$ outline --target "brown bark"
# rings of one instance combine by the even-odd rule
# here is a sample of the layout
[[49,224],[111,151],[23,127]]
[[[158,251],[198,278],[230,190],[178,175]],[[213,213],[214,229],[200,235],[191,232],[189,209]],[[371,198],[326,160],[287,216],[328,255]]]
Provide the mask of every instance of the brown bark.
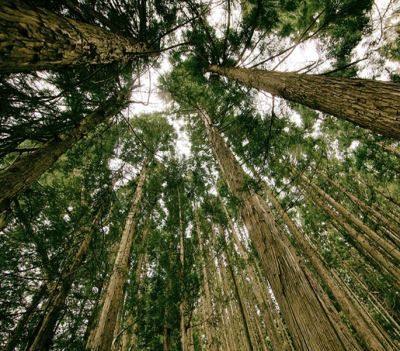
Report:
[[[64,307],[65,300],[81,267],[86,256],[87,251],[93,235],[95,231],[98,227],[105,208],[105,203],[100,207],[78,251],[72,250],[69,253],[69,260],[66,261],[71,263],[64,277],[56,288],[52,295],[51,305],[46,309],[40,329],[34,341],[28,351],[40,351],[44,349],[46,344],[52,339],[54,328]],[[110,188],[112,190],[120,176],[122,171],[122,166],[114,178]]]
[[0,40],[2,44],[0,48],[0,73],[25,72],[35,70],[49,70],[67,67],[114,63],[124,64],[139,56],[155,56],[147,47],[145,43],[138,42],[131,38],[126,38],[107,31],[99,27],[76,21],[66,17],[55,14],[45,9],[30,7],[18,1],[3,0],[0,7]]
[[[247,255],[238,236],[234,225],[231,219],[227,210],[224,202],[220,194],[213,177],[213,183],[216,190],[218,199],[219,199],[224,212],[229,224],[233,236],[240,253],[243,259],[245,264],[246,270],[251,281],[259,306],[259,307],[263,314],[263,317],[266,318],[266,328],[271,341],[272,346],[274,350],[283,350],[283,345],[271,313],[267,303],[264,307],[260,292],[262,288],[256,284],[253,274],[252,268],[250,270],[249,264],[247,260]],[[222,230],[221,228],[218,229]]]
[[392,146],[384,144],[383,142],[375,142],[375,144],[389,151],[395,155],[399,157],[400,157],[400,150]]
[[98,108],[78,124],[78,126],[51,140],[35,151],[23,157],[0,175],[0,213],[4,211],[15,198],[31,187],[33,183],[37,181],[43,173],[47,171],[59,158],[75,144],[84,137],[98,125],[107,121],[126,106],[125,94],[121,92],[109,101],[109,107],[105,108],[101,107]]
[[386,192],[381,190],[376,187],[369,184],[364,180],[362,179],[357,175],[354,177],[357,179],[362,183],[369,188],[372,188],[378,193],[386,199],[393,203],[399,207],[400,207],[400,200],[391,196],[391,195],[386,193]]
[[3,350],[6,351],[13,351],[18,344],[21,334],[32,317],[37,307],[42,300],[47,291],[47,286],[44,284],[35,292],[29,305],[25,312],[18,322],[16,326],[12,332],[10,337],[6,345]]
[[[400,279],[400,270],[394,265],[389,261],[361,235],[351,226],[339,215],[331,208],[318,197],[305,183],[301,183],[302,188],[307,192],[310,196],[327,214],[344,229],[359,246],[362,250],[372,258],[372,262],[377,269],[384,275],[392,278],[391,280],[393,285],[400,289],[400,284],[397,283]],[[368,255],[366,258],[368,259]]]
[[371,350],[392,350],[391,346],[387,343],[388,336],[376,328],[374,323],[370,323],[369,317],[363,314],[358,302],[355,306],[353,301],[348,298],[341,287],[343,282],[334,279],[329,272],[328,268],[326,268],[320,258],[315,254],[315,250],[302,234],[283,208],[268,186],[263,182],[265,193],[277,211],[279,215],[287,226],[304,253],[323,282],[330,291],[341,308],[360,337]]
[[[234,156],[204,110],[199,107],[199,113],[205,125],[212,148],[221,170],[231,191],[241,202],[241,215],[256,249],[262,265],[270,283],[295,344],[297,350],[353,350],[358,347],[350,342],[343,333],[332,326],[330,317],[332,312],[328,315],[322,304],[315,287],[310,284],[309,279],[298,262],[302,259],[295,252],[288,240],[277,225],[270,211],[266,210],[267,204],[260,196],[248,190],[242,190],[245,179],[245,173],[235,162]],[[347,329],[344,323],[342,329]]]
[[121,239],[117,255],[108,286],[104,303],[102,308],[97,326],[93,338],[87,347],[92,351],[109,351],[111,347],[120,301],[123,297],[123,286],[129,270],[129,261],[132,243],[133,243],[140,203],[143,191],[143,186],[146,179],[147,170],[150,160],[149,154],[145,160],[142,167],[136,189],[131,209],[129,213]]
[[391,138],[400,139],[400,84],[363,79],[350,79],[342,77],[330,77],[319,75],[311,75],[286,72],[278,72],[239,68],[231,68],[211,66],[208,71],[222,75],[252,87],[263,90],[272,94],[340,118]]
[[[200,223],[198,215],[197,207],[195,205],[195,216],[196,226],[199,243],[199,247],[200,251],[199,252],[201,259],[203,278],[203,284],[205,295],[205,303],[209,320],[211,319],[213,322],[214,316],[213,305],[210,292],[208,274],[206,264],[204,257],[204,251],[202,239],[201,234]],[[212,351],[218,351],[218,341],[215,329],[213,323],[206,322],[209,326],[210,335],[210,339],[207,340],[210,346],[209,349]]]
[[302,182],[312,187],[317,193],[328,201],[330,205],[336,209],[341,215],[349,221],[353,223],[359,228],[366,234],[380,247],[386,251],[386,254],[391,256],[399,261],[400,261],[400,251],[390,242],[372,230],[343,206],[336,201],[329,195],[303,175],[300,175]]
[[[317,173],[322,177],[330,182],[337,188],[340,190],[349,197],[352,201],[354,203],[377,218],[380,221],[384,224],[400,237],[400,228],[392,223],[386,218],[357,197],[349,192],[345,189],[338,183],[332,179],[322,172],[321,172],[317,170]],[[399,259],[400,257],[400,251],[399,253]]]

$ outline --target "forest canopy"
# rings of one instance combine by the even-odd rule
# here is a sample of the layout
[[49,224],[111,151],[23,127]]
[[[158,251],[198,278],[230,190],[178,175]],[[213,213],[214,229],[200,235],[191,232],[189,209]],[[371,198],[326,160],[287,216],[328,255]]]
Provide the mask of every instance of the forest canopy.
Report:
[[400,4],[398,0],[110,0],[2,0],[0,6],[0,344],[4,350],[181,351],[309,351],[400,350]]

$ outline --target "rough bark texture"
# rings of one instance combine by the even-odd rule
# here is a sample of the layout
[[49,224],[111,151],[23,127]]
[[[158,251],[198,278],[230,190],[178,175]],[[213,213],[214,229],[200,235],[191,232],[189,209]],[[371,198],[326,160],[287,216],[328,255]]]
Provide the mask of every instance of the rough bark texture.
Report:
[[33,183],[37,181],[43,173],[47,171],[62,155],[98,125],[107,121],[126,106],[120,102],[117,103],[118,98],[110,101],[110,107],[106,108],[100,107],[93,112],[79,123],[78,126],[51,140],[35,151],[23,157],[0,175],[0,213],[6,210],[9,205],[16,197],[24,192],[31,187]]
[[316,75],[299,74],[287,72],[277,72],[239,68],[230,68],[211,66],[208,71],[239,81],[244,84],[270,93],[283,98],[332,115],[386,136],[400,140],[400,84],[364,79],[351,79],[340,77],[331,77]]
[[[195,206],[195,216],[197,233],[199,241],[199,245],[202,269],[203,277],[203,284],[205,295],[205,303],[209,319],[214,320],[214,315],[213,306],[210,292],[208,274],[206,264],[204,257],[204,252],[202,239],[201,235],[200,224],[197,209]],[[218,341],[214,325],[209,322],[210,339],[208,341],[209,345],[209,350],[214,351],[218,351]]]
[[151,157],[147,156],[145,160],[140,174],[131,209],[128,216],[122,236],[113,269],[108,286],[105,299],[94,336],[91,342],[88,346],[91,351],[109,351],[111,348],[116,321],[121,299],[123,298],[123,287],[129,268],[129,261],[132,244],[134,237],[138,211],[143,191],[143,186],[145,182],[148,165]]
[[341,186],[339,183],[332,179],[322,172],[321,172],[317,170],[317,173],[322,177],[330,182],[337,188],[340,190],[349,197],[352,201],[354,203],[377,218],[380,221],[384,224],[400,237],[400,228],[392,223],[386,218],[378,212],[376,211],[367,204],[359,199],[359,198],[352,194]]
[[[342,288],[342,284],[341,280],[337,281],[330,275],[328,268],[325,267],[315,252],[315,250],[302,234],[283,208],[268,186],[263,182],[265,193],[292,234],[317,273],[330,291],[360,337],[371,350],[393,350],[386,340],[390,340],[387,335],[376,328],[374,323],[370,323],[369,317],[363,314],[361,308],[357,302],[348,298]],[[353,303],[357,303],[356,307]]]
[[364,233],[368,235],[370,239],[374,242],[386,252],[385,256],[389,255],[396,259],[400,262],[400,251],[391,243],[364,224],[359,218],[354,215],[343,206],[332,198],[329,194],[326,193],[314,183],[309,180],[308,178],[301,174],[300,176],[303,182],[310,186],[321,196],[327,200],[329,204],[333,207],[345,218],[350,222],[354,223],[357,227],[361,229]]
[[57,69],[65,67],[82,66],[97,64],[104,64],[118,62],[123,64],[137,56],[152,55],[143,43],[108,32],[99,27],[79,22],[66,17],[57,15],[45,9],[26,5],[18,1],[3,0],[0,5],[0,73],[24,72],[24,71]]
[[257,285],[254,278],[253,274],[253,270],[249,266],[249,264],[247,260],[247,256],[240,240],[237,234],[234,224],[231,219],[227,210],[225,204],[213,179],[214,186],[216,190],[218,198],[224,211],[226,217],[228,221],[233,236],[240,253],[244,261],[245,267],[248,275],[252,284],[256,298],[263,316],[266,320],[266,328],[271,341],[272,347],[275,350],[283,350],[284,348],[282,341],[279,335],[278,331],[274,322],[272,314],[267,304],[263,304],[263,301],[261,295],[261,291],[262,287]]
[[391,279],[391,283],[398,289],[400,289],[400,285],[398,282],[400,279],[400,270],[383,256],[380,252],[367,241],[365,237],[361,235],[338,214],[324,202],[304,182],[300,185],[310,196],[326,213],[330,215],[333,220],[339,224],[337,228],[343,227],[345,230],[358,245],[361,249],[361,254],[365,256],[381,273]]
[[[60,316],[60,314],[64,307],[65,300],[81,267],[85,257],[94,232],[98,226],[103,214],[105,207],[104,203],[99,209],[78,251],[71,250],[69,254],[70,258],[68,261],[72,261],[69,268],[66,273],[64,278],[56,288],[55,292],[52,293],[53,297],[51,305],[45,312],[40,329],[33,343],[29,349],[29,351],[42,351],[47,343],[52,339],[54,328]],[[110,189],[114,187],[123,169],[121,167],[114,179]]]
[[299,264],[300,257],[296,254],[289,241],[267,211],[265,201],[258,195],[249,191],[241,191],[246,177],[244,172],[234,161],[234,157],[221,136],[216,129],[206,112],[199,107],[200,115],[206,127],[213,150],[223,174],[230,189],[241,202],[241,215],[260,258],[261,263],[270,283],[295,344],[297,350],[308,350],[312,351],[323,350],[352,350],[357,349],[357,345],[352,344],[339,330],[335,330],[322,305],[319,297]]

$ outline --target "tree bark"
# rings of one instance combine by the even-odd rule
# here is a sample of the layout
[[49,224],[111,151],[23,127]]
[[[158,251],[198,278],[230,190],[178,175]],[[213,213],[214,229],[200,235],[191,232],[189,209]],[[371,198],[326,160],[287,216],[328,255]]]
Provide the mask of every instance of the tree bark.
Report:
[[314,183],[309,180],[308,178],[301,174],[300,176],[303,183],[305,183],[313,188],[317,193],[328,201],[330,205],[336,209],[341,215],[349,221],[353,223],[359,228],[366,234],[381,248],[386,251],[386,255],[389,255],[400,262],[400,251],[390,242],[372,230],[343,206],[333,199],[330,195],[326,193]]
[[0,213],[6,210],[10,204],[16,197],[24,192],[31,187],[33,183],[37,181],[43,173],[47,171],[58,159],[74,145],[100,124],[106,122],[125,107],[127,103],[125,100],[125,93],[120,92],[117,96],[109,100],[107,108],[99,107],[93,112],[79,123],[78,126],[52,139],[37,150],[23,157],[0,175]]
[[42,300],[45,295],[47,291],[47,285],[43,284],[40,289],[35,292],[33,296],[30,304],[23,315],[18,322],[17,326],[13,330],[9,339],[3,351],[13,351],[18,344],[20,340],[21,334],[32,317],[37,307]]
[[[68,262],[72,262],[64,277],[56,288],[56,291],[52,293],[53,298],[48,309],[46,309],[40,329],[28,351],[40,351],[44,349],[46,344],[52,339],[54,328],[60,316],[60,314],[64,308],[65,300],[83,263],[94,232],[98,227],[106,205],[104,202],[100,207],[95,217],[92,222],[91,226],[82,243],[79,248],[78,253],[71,249]],[[110,188],[112,190],[120,176],[123,167],[122,166],[114,178]]]
[[67,67],[82,66],[99,64],[118,63],[124,64],[139,56],[154,56],[154,52],[148,49],[145,43],[138,42],[132,38],[126,38],[107,31],[99,27],[76,21],[66,17],[55,14],[45,9],[26,5],[18,1],[2,0],[0,8],[0,40],[2,44],[0,48],[0,73],[26,72],[36,70],[49,70]]
[[[230,150],[205,111],[199,106],[199,113],[205,125],[212,148],[221,170],[231,191],[241,203],[240,207],[241,215],[256,249],[262,265],[270,283],[295,344],[297,350],[355,350],[358,346],[353,344],[343,335],[342,330],[335,329],[331,324],[330,318],[320,301],[321,296],[317,296],[306,275],[298,262],[301,258],[297,255],[286,237],[276,223],[270,212],[266,210],[268,206],[260,196],[248,190],[242,190],[245,179],[245,173],[235,162],[234,156]],[[343,330],[347,329],[346,324],[342,323]]]
[[[315,193],[303,182],[301,186],[320,207],[336,222],[340,225],[361,248],[365,252],[372,258],[372,263],[384,276],[388,276],[394,286],[398,289],[400,289],[400,285],[398,282],[400,279],[400,270],[394,265],[389,261],[361,235],[351,226],[339,215],[331,208],[319,198],[317,194]],[[368,260],[368,256],[364,255]]]
[[376,328],[374,323],[369,323],[369,318],[362,313],[361,306],[354,306],[352,302],[346,295],[341,287],[344,283],[340,281],[335,281],[319,257],[315,253],[315,251],[311,245],[301,233],[295,224],[290,218],[268,186],[263,182],[265,193],[277,211],[279,215],[287,226],[304,253],[323,282],[330,291],[341,308],[360,337],[371,350],[393,350],[386,340],[390,339],[387,335]]
[[136,227],[138,213],[143,191],[143,187],[146,179],[147,170],[150,160],[149,154],[144,161],[140,174],[134,197],[131,209],[128,216],[122,236],[114,266],[107,289],[106,296],[100,315],[98,324],[91,342],[87,347],[92,351],[109,351],[111,347],[118,311],[123,294],[123,287],[129,268],[129,260]]
[[208,71],[222,75],[246,85],[263,90],[272,94],[348,121],[354,124],[391,138],[400,139],[400,84],[363,79],[352,79],[341,77],[330,77],[319,75],[295,74],[297,73],[267,71],[252,69],[218,67],[214,65],[210,67]]
[[[201,235],[200,223],[198,215],[197,207],[195,205],[195,216],[196,226],[199,243],[199,252],[201,259],[203,278],[204,290],[206,299],[205,300],[206,304],[207,312],[209,319],[214,320],[214,315],[213,306],[210,292],[208,275],[207,271],[206,264],[204,257],[204,250]],[[209,326],[210,334],[210,340],[208,340],[210,347],[208,348],[212,351],[218,351],[218,341],[215,329],[213,323],[207,322]]]

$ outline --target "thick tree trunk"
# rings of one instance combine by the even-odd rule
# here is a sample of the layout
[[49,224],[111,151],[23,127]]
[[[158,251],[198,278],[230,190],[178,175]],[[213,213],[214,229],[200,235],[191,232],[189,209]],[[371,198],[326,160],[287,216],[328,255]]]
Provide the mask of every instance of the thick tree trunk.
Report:
[[239,68],[231,68],[211,66],[208,71],[222,75],[249,86],[266,91],[272,94],[343,119],[388,137],[400,140],[400,84],[364,79],[351,79],[340,77],[330,77],[319,75],[298,74],[287,72],[278,72]]
[[[248,190],[241,191],[245,180],[245,173],[235,162],[234,156],[204,110],[199,108],[200,115],[204,123],[217,161],[231,191],[241,202],[241,215],[250,235],[252,241],[258,253],[261,263],[271,285],[296,347],[299,350],[330,350],[334,351],[345,350],[354,350],[358,348],[343,334],[342,330],[335,329],[331,323],[331,319],[321,302],[321,296],[317,296],[318,292],[314,290],[302,268],[297,262],[302,259],[297,255],[286,237],[271,216],[271,211],[265,210],[268,206],[260,196]],[[343,331],[347,329],[346,325],[342,322]],[[334,314],[335,310],[329,313]]]
[[[44,349],[46,344],[52,339],[54,328],[64,307],[65,300],[72,286],[85,258],[88,249],[94,232],[98,227],[105,208],[105,202],[99,209],[78,251],[71,250],[67,262],[71,262],[70,266],[66,272],[65,276],[57,287],[52,299],[51,304],[48,309],[46,309],[40,329],[33,343],[29,349],[29,351],[40,351]],[[119,178],[122,171],[122,166],[114,178],[110,188],[112,190]]]
[[83,66],[98,64],[119,63],[124,64],[138,56],[148,56],[155,55],[146,46],[146,44],[138,42],[133,39],[122,37],[95,26],[73,20],[69,18],[57,15],[45,9],[26,5],[18,1],[2,0],[0,7],[0,40],[2,44],[0,48],[0,73],[25,72],[35,70],[48,70],[66,67]]
[[217,195],[229,224],[233,236],[240,253],[244,261],[246,270],[251,281],[253,286],[254,292],[256,296],[259,306],[264,318],[266,318],[266,328],[269,336],[271,340],[272,348],[275,350],[283,350],[283,344],[273,319],[273,317],[267,303],[263,307],[263,301],[261,295],[261,291],[262,287],[257,285],[253,276],[253,270],[249,266],[247,259],[247,255],[237,234],[234,224],[231,219],[227,210],[225,204],[213,179],[214,188],[216,189]]
[[78,124],[78,126],[51,140],[35,151],[23,157],[0,175],[0,213],[4,211],[16,197],[24,192],[31,187],[33,183],[37,181],[43,173],[47,171],[57,160],[75,144],[84,137],[98,125],[107,121],[126,106],[126,102],[123,101],[125,94],[121,93],[116,98],[112,98],[109,102],[109,107],[105,109],[101,107],[98,108]]
[[142,167],[136,189],[131,209],[129,213],[121,239],[112,274],[108,286],[105,299],[94,336],[90,344],[86,346],[92,351],[109,351],[112,343],[118,310],[123,294],[123,286],[126,279],[129,268],[129,261],[132,243],[133,243],[139,209],[148,167],[150,160],[149,154],[145,160]]
[[323,282],[330,291],[360,337],[371,350],[393,350],[386,340],[390,340],[387,335],[376,328],[374,323],[370,323],[369,317],[363,314],[361,308],[358,303],[355,307],[352,302],[346,295],[341,287],[343,282],[334,280],[327,269],[316,254],[315,250],[302,234],[283,208],[268,186],[263,182],[265,193],[277,211],[279,215],[287,226],[304,253]]

